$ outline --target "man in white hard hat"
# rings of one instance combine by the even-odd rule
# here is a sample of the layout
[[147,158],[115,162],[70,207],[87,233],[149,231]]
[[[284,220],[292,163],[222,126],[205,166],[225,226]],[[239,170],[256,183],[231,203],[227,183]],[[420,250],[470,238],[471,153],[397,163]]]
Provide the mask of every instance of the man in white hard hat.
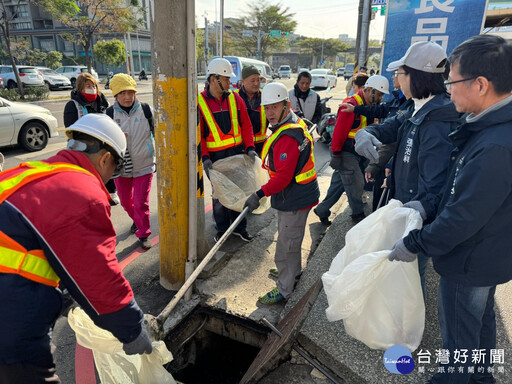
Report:
[[[254,144],[253,128],[244,102],[240,96],[230,90],[230,77],[235,76],[230,62],[223,58],[215,58],[209,64],[207,70],[207,78],[208,84],[205,90],[198,95],[198,103],[199,123],[201,131],[201,147],[203,164],[207,177],[215,161],[235,155],[246,154],[254,159],[257,155]],[[237,217],[239,212],[233,211],[223,206],[218,199],[213,198],[213,214],[217,231],[214,240],[218,241]],[[252,239],[247,230],[247,220],[244,218],[232,233],[249,243]]]
[[278,211],[278,238],[276,247],[275,260],[278,271],[277,286],[258,299],[263,304],[274,304],[289,298],[293,290],[295,281],[301,272],[301,246],[305,231],[306,220],[311,208],[318,203],[319,190],[313,155],[313,139],[302,125],[298,124],[299,118],[292,112],[287,89],[283,84],[274,82],[266,86],[262,92],[262,105],[264,105],[272,134],[266,141],[262,151],[263,167],[268,170],[270,177],[269,181],[247,199],[245,204],[251,211],[259,207],[259,200],[264,196],[271,196],[271,206]]
[[60,383],[55,368],[51,332],[56,320],[65,308],[63,292],[67,291],[98,326],[111,332],[124,344],[124,351],[128,354],[150,353],[153,349],[146,333],[142,327],[143,315],[135,300],[131,287],[123,275],[115,254],[116,234],[110,218],[109,194],[104,184],[123,166],[123,158],[126,148],[125,136],[117,124],[105,114],[87,114],[65,130],[69,139],[67,149],[44,161],[23,163],[18,167],[0,173],[0,301],[3,305],[0,320],[0,383]]
[[[336,203],[344,192],[347,194],[349,205],[352,211],[351,217],[353,222],[357,223],[365,218],[364,207],[362,196],[364,184],[363,174],[360,165],[361,157],[354,151],[354,138],[356,133],[366,127],[368,123],[373,123],[362,115],[357,115],[352,112],[347,112],[340,107],[331,143],[331,166],[335,171],[332,175],[331,182],[326,196],[314,211],[324,225],[329,225],[330,208]],[[374,75],[366,81],[364,88],[352,96],[345,99],[342,103],[348,103],[354,105],[372,105],[381,103],[384,94],[389,94],[389,82],[384,76]]]

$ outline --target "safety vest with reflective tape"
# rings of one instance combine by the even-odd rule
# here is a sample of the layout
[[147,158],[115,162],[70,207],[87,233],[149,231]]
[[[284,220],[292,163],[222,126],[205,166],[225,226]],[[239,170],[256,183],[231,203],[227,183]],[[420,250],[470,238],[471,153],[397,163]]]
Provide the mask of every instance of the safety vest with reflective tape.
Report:
[[[367,126],[367,119],[364,115],[360,115],[360,122],[358,126],[354,128],[353,128],[349,131],[348,138],[349,138],[353,139],[358,131],[363,128]],[[364,105],[364,102],[361,97],[357,94],[356,94],[351,97],[347,98],[343,101],[343,103],[347,102],[349,99],[354,98],[358,103],[358,105]]]
[[[60,279],[48,262],[42,249],[28,250],[0,230],[0,273],[8,273],[17,274],[35,282],[54,287],[58,286]],[[20,164],[18,167],[0,173],[3,176],[8,175],[0,181],[0,205],[13,193],[25,185],[35,180],[54,174],[67,171],[83,173],[93,176],[90,172],[78,166],[65,163],[56,163],[50,164],[42,162],[28,162]],[[21,168],[28,168],[20,173],[16,172]]]
[[[267,131],[267,121],[264,106],[260,105],[260,130],[256,133],[254,135],[254,143],[259,143],[265,141],[267,137],[266,133]],[[239,93],[240,89],[238,89],[234,92]]]
[[281,134],[283,134],[286,129],[301,129],[301,133],[305,136],[303,143],[298,147],[302,155],[303,150],[310,144],[311,146],[309,157],[302,169],[295,175],[294,179],[297,184],[306,184],[316,179],[315,163],[313,151],[313,139],[306,129],[304,129],[299,123],[291,123],[282,126],[268,138],[263,147],[261,156],[262,158],[262,167],[268,171],[271,178],[276,174],[275,170],[272,170],[270,166],[270,162],[267,158],[271,147]]
[[198,100],[198,104],[200,109],[209,128],[209,134],[206,140],[207,149],[210,151],[219,151],[236,146],[242,143],[242,137],[238,119],[238,111],[234,94],[230,91],[228,98],[228,102],[231,121],[231,131],[227,134],[223,133],[223,132],[218,125],[203,95],[199,93]]

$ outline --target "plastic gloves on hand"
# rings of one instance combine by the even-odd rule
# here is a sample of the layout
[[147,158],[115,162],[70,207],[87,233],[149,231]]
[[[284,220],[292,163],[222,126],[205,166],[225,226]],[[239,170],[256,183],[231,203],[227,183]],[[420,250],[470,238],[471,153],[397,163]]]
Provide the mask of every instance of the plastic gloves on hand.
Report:
[[331,158],[330,165],[333,169],[337,170],[341,169],[342,165],[342,159],[341,157],[337,157],[333,155]]
[[370,163],[377,163],[379,156],[377,150],[374,148],[383,145],[376,137],[362,129],[360,129],[356,134],[354,138],[355,142],[355,151],[360,155],[370,160]]
[[403,207],[405,207],[413,209],[419,212],[422,219],[422,220],[426,220],[427,216],[426,212],[421,202],[416,200],[412,201],[410,201],[404,204]]
[[258,208],[260,204],[260,200],[259,196],[255,193],[253,193],[247,199],[244,204],[244,208],[247,207],[249,207],[249,213],[253,212],[254,210]]
[[252,150],[249,150],[247,153],[247,154],[251,159],[253,162],[257,156],[258,156],[256,151]]
[[152,345],[146,332],[144,328],[142,328],[141,332],[137,338],[131,342],[123,344],[123,348],[124,352],[128,355],[143,354],[145,353],[150,354],[152,351]]
[[403,239],[401,239],[395,243],[392,249],[390,254],[388,256],[388,260],[391,261],[398,260],[396,261],[411,262],[413,261],[417,258],[417,254],[410,252],[406,247],[403,241]]
[[209,158],[203,161],[203,168],[209,178],[209,170],[212,168],[213,164],[212,162]]

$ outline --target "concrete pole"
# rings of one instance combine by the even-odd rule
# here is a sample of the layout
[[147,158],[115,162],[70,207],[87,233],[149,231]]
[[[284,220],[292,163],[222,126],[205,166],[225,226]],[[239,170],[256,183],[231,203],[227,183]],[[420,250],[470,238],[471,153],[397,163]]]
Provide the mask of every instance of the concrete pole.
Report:
[[358,63],[354,66],[354,71],[356,74],[360,65],[358,61],[359,52],[360,48],[361,36],[361,31],[363,12],[364,4],[365,0],[361,0],[359,1],[358,14],[358,21],[357,28],[356,43],[355,48],[354,61]]
[[205,71],[208,64],[209,48],[209,41],[208,24],[208,20],[205,16]]
[[143,68],[142,67],[141,52],[139,36],[138,31],[136,31],[136,36],[138,48],[138,53],[139,71]]
[[[189,191],[189,158],[196,162],[196,153],[189,154],[189,148],[196,143],[196,87],[195,59],[191,62],[191,56],[195,54],[195,42],[191,48],[187,43],[195,39],[195,25],[189,26],[190,20],[194,18],[194,3],[176,0],[155,0],[150,2],[150,11],[152,38],[152,57],[154,65],[153,86],[153,100],[156,113],[155,123],[155,140],[158,169],[157,180],[158,211],[160,231],[160,283],[165,289],[178,290],[185,280],[185,271],[189,249],[189,196],[195,196],[197,191]],[[193,136],[189,137],[189,124],[193,124]],[[193,83],[188,84],[187,78]]]
[[127,47],[127,43],[126,32],[123,37],[124,39],[125,48],[126,62],[126,73],[130,74],[130,64],[128,51]]
[[129,56],[130,64],[130,74],[133,78],[134,76],[134,69],[133,52],[131,36],[131,32],[128,32],[128,42],[130,54]]
[[220,46],[219,52],[219,56],[222,57],[223,57],[223,42],[224,22],[224,0],[220,0],[220,39],[219,48]]
[[371,14],[371,0],[364,0],[362,21],[361,26],[361,34],[360,45],[358,55],[358,59],[359,67],[363,66],[367,56],[368,43],[369,33],[369,29]]

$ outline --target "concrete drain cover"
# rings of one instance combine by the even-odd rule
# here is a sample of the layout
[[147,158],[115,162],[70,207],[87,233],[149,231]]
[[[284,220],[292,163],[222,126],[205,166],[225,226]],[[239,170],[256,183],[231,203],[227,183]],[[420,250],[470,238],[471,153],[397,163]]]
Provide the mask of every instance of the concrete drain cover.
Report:
[[282,337],[272,332],[242,379],[239,384],[248,384],[255,383],[270,371],[276,368],[282,360],[287,359],[297,335],[302,325],[309,313],[322,287],[321,280],[318,280],[291,310],[276,327],[281,332]]

